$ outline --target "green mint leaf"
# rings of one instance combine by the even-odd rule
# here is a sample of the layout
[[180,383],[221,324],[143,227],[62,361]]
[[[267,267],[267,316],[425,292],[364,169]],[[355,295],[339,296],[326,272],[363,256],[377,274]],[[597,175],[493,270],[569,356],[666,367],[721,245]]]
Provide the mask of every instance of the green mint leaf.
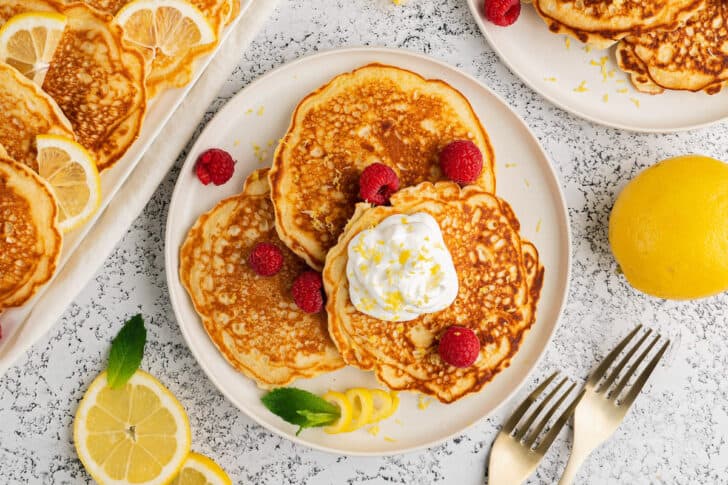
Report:
[[266,408],[286,421],[299,427],[297,435],[305,428],[323,426],[335,422],[340,416],[339,407],[310,392],[296,388],[289,387],[287,388],[279,388],[269,392],[261,399]]
[[137,314],[126,322],[112,342],[107,371],[107,381],[110,388],[115,389],[123,386],[136,371],[138,369],[142,359],[146,338],[146,330],[144,326],[144,321],[141,315]]
[[339,418],[340,414],[338,413],[319,412],[315,412],[307,410],[298,410],[297,413],[304,417],[307,421],[310,427],[324,426],[332,424]]

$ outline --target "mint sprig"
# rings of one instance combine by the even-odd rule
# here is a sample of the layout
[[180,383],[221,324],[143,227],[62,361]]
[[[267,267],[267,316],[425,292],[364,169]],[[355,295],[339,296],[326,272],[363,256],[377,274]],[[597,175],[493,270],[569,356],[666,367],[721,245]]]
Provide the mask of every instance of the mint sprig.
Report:
[[308,391],[291,387],[279,388],[269,392],[261,399],[266,408],[289,423],[300,426],[295,435],[297,436],[304,428],[325,426],[332,424],[340,418],[340,410],[337,406]]
[[107,383],[112,389],[121,388],[138,369],[142,359],[146,338],[146,330],[144,326],[144,321],[141,315],[137,314],[127,321],[112,342],[107,371]]

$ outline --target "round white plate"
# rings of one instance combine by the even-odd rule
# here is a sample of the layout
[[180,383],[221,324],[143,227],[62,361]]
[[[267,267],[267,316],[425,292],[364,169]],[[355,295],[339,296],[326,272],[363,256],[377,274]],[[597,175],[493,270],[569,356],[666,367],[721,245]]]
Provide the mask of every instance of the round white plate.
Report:
[[[209,123],[191,150],[177,182],[170,206],[166,232],[166,269],[171,301],[182,332],[192,352],[208,376],[229,400],[263,426],[296,442],[320,449],[344,454],[379,455],[399,453],[435,444],[459,432],[491,413],[520,387],[534,368],[554,332],[566,297],[570,264],[570,238],[567,212],[558,181],[545,154],[528,128],[497,96],[475,79],[431,58],[403,51],[363,48],[332,51],[297,60],[264,76],[237,94]],[[178,251],[189,229],[198,217],[224,198],[239,192],[246,176],[253,170],[270,164],[276,141],[285,134],[292,113],[300,99],[335,76],[371,62],[391,64],[415,71],[426,77],[443,79],[458,89],[469,99],[491,137],[497,160],[497,193],[511,203],[522,224],[522,234],[537,245],[545,268],[545,281],[536,322],[510,367],[499,375],[479,393],[449,405],[433,402],[424,411],[418,407],[418,398],[413,394],[401,393],[401,406],[395,417],[381,424],[381,432],[375,437],[363,430],[346,434],[328,435],[319,429],[307,429],[296,438],[295,428],[268,411],[260,402],[262,391],[228,364],[210,341],[178,277]],[[211,146],[229,150],[238,162],[233,179],[221,187],[201,185],[193,172],[197,155]],[[352,367],[311,379],[295,381],[293,385],[318,393],[358,386],[378,386],[373,375]]]
[[[574,39],[567,41],[565,35],[556,35],[550,32],[531,4],[523,4],[519,19],[510,27],[499,27],[485,19],[483,12],[484,0],[467,0],[472,14],[490,45],[508,67],[528,85],[554,104],[585,119],[612,127],[641,132],[671,132],[699,128],[728,118],[728,90],[712,96],[704,93],[679,92],[673,91],[654,96],[636,91],[625,74],[617,66],[613,48],[606,50],[590,50]],[[606,58],[604,72],[601,66],[602,58]],[[583,82],[587,91],[579,89]]]

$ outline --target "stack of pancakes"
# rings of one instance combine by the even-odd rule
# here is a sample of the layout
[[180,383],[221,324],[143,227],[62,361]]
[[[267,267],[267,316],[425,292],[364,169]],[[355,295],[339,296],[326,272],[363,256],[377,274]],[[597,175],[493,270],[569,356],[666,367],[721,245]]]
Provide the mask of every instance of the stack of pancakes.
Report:
[[[193,61],[215,47],[214,43],[181,57],[163,73],[164,81],[150,78],[149,61],[142,52],[124,41],[121,28],[113,23],[113,14],[132,0],[1,0],[0,5],[0,27],[17,15],[36,12],[59,12],[67,18],[67,24],[44,77],[35,84],[32,68],[25,78],[23,62],[17,61],[12,65],[0,62],[0,220],[0,309],[24,304],[53,275],[61,249],[61,235],[58,229],[56,202],[52,190],[33,172],[37,170],[36,135],[54,134],[76,141],[90,153],[100,172],[113,167],[126,153],[139,135],[152,92],[183,85],[191,79]],[[238,14],[239,0],[196,0],[191,2],[197,6],[218,32]]]
[[[372,64],[338,76],[303,99],[295,110],[288,130],[279,145],[265,183],[261,171],[252,173],[240,195],[223,201],[196,222],[180,251],[180,276],[209,335],[228,362],[264,388],[283,385],[298,377],[309,377],[347,364],[373,373],[392,390],[410,390],[432,395],[447,403],[479,390],[510,362],[534,321],[544,273],[535,247],[520,237],[518,220],[507,203],[495,196],[494,155],[486,132],[465,97],[445,82],[427,79],[398,67]],[[404,322],[382,321],[359,312],[350,301],[346,271],[348,242],[390,215],[426,212],[439,223],[459,279],[458,296],[449,308]],[[473,184],[463,187],[446,180],[439,167],[439,152],[447,143],[466,138],[477,144],[484,156],[483,172]],[[453,324],[472,328],[482,344],[477,363],[464,369],[447,365],[438,354],[438,339]],[[358,180],[363,169],[373,163],[387,164],[398,174],[401,189],[391,197],[391,205],[374,207],[358,200]],[[326,297],[325,314],[304,314],[295,306],[290,289],[296,274],[309,266],[322,271]],[[257,276],[245,262],[252,248],[259,242],[273,243],[284,250],[284,269],[273,277]]]
[[728,2],[724,0],[600,0],[596,1],[574,0],[533,0],[537,11],[552,32],[569,34],[584,42],[600,48],[607,48],[615,44],[618,64],[629,75],[634,86],[641,92],[657,94],[670,90],[704,91],[710,94],[719,92],[728,80]]

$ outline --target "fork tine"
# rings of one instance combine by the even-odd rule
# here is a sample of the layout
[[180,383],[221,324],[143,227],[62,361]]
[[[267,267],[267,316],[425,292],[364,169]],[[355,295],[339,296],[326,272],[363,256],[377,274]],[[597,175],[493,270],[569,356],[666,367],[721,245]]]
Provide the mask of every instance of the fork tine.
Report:
[[634,362],[625,374],[620,380],[610,395],[616,400],[624,388],[641,363],[644,362],[648,355],[660,338],[659,334],[655,336],[655,337]]
[[538,437],[546,426],[548,422],[558,409],[571,392],[577,385],[573,383],[552,406],[536,426],[534,430],[529,433],[529,438],[525,440],[525,445],[530,448],[532,447]]
[[605,357],[601,363],[588,379],[587,384],[594,387],[604,375],[604,374],[615,359],[632,338],[633,338],[642,327],[641,323],[629,334]]
[[541,455],[545,454],[563,427],[571,416],[584,395],[587,389],[582,389],[579,393],[573,400],[568,407],[561,415],[554,424],[549,431],[541,441],[535,451]]
[[670,342],[669,340],[663,344],[663,345],[643,371],[632,386],[625,398],[620,405],[630,407],[636,398],[637,395],[639,394],[660,360],[669,346]]
[[533,391],[519,406],[514,412],[504,426],[502,431],[509,435],[528,409],[536,400],[539,396],[554,379],[559,373],[555,372],[550,376]]
[[608,390],[620,374],[625,366],[627,365],[636,352],[643,344],[652,331],[651,329],[647,329],[647,330],[634,346],[633,345],[611,372],[605,381],[599,387],[595,392],[600,393]]
[[530,413],[523,425],[518,427],[518,431],[514,434],[514,438],[519,441],[524,437],[531,425],[545,407],[558,392],[561,388],[567,382],[567,378],[564,378],[542,401],[533,412]]

